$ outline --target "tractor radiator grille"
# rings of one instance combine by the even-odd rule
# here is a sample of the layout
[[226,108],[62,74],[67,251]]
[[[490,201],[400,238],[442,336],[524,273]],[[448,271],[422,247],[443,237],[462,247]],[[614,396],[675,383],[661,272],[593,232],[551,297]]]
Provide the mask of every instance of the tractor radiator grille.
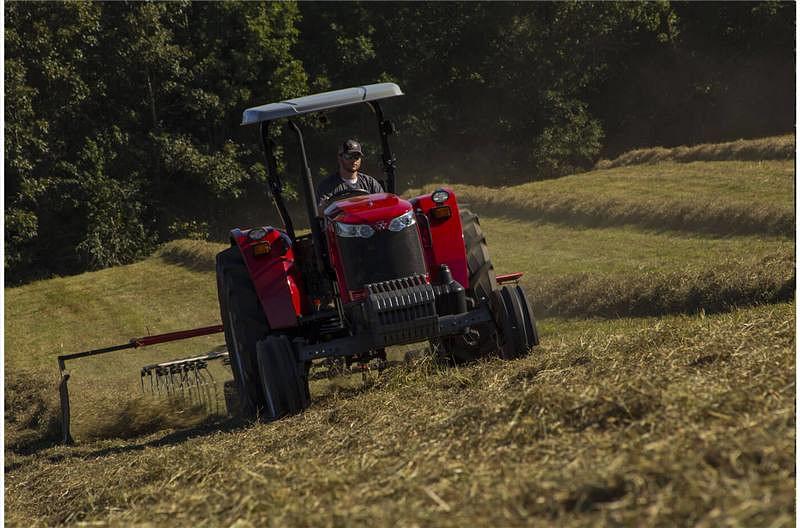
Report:
[[368,293],[366,308],[370,326],[375,335],[375,344],[379,347],[421,341],[435,336],[438,331],[438,317],[435,305],[436,299],[433,287],[425,282],[424,275],[416,275],[408,277],[378,282],[366,285]]
[[413,226],[398,232],[379,231],[367,239],[355,237],[351,238],[336,237],[348,290],[358,290],[364,288],[369,284],[391,281],[398,277],[407,277],[427,273],[418,230]]

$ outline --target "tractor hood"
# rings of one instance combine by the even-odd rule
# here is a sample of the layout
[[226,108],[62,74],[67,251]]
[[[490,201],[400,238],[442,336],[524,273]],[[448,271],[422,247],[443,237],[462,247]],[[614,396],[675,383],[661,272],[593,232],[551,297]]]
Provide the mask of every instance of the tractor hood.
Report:
[[325,216],[330,220],[347,224],[374,224],[380,222],[387,222],[412,210],[411,203],[393,194],[387,193],[377,193],[369,195],[356,196],[336,201],[327,207],[324,212]]

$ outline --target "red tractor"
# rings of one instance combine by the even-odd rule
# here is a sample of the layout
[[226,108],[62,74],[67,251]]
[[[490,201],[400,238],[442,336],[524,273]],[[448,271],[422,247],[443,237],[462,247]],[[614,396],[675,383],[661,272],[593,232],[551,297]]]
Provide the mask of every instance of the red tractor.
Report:
[[[395,83],[383,83],[317,94],[245,110],[242,125],[258,124],[268,170],[269,186],[284,228],[260,227],[230,231],[231,246],[217,255],[216,266],[220,311],[242,414],[272,420],[301,411],[310,404],[309,370],[313,362],[356,364],[385,361],[387,346],[429,341],[442,356],[461,363],[494,354],[509,360],[524,355],[540,341],[527,295],[516,282],[521,273],[496,277],[476,214],[459,208],[454,192],[447,188],[405,200],[395,194],[395,161],[388,140],[395,127],[384,118],[378,100],[404,95]],[[359,190],[333,196],[325,206],[319,208],[301,130],[292,117],[362,103],[370,107],[377,117],[387,193],[370,194]],[[287,125],[298,140],[310,234],[296,235],[283,198],[283,185],[277,169],[273,128],[277,119],[288,119]]]

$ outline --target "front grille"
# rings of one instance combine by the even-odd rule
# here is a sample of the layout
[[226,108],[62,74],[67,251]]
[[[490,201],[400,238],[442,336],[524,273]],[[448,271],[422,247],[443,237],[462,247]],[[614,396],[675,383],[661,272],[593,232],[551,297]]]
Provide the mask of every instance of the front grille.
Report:
[[415,342],[428,339],[435,336],[438,330],[438,318],[436,310],[436,297],[432,286],[426,282],[423,275],[417,275],[367,285],[368,296],[365,306],[370,327],[375,337],[375,345],[381,347],[392,345]]
[[338,237],[337,241],[348,288],[352,290],[362,289],[367,284],[381,282],[402,277],[425,274],[426,270],[421,246],[417,231],[413,226],[398,232],[379,231],[369,238],[355,238]]

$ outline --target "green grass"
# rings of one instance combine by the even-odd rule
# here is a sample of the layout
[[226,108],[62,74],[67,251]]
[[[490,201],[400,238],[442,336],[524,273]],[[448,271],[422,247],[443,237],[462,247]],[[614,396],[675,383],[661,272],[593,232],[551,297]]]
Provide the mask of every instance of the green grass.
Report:
[[[667,163],[606,169],[507,188],[493,189],[484,187],[453,185],[460,202],[491,216],[529,220],[533,219],[587,227],[628,225],[658,230],[675,230],[723,235],[744,234],[794,236],[794,164],[790,161],[739,162],[720,161],[719,162]],[[433,184],[406,193],[410,195],[434,190],[440,184]]]
[[134,264],[68,277],[36,282],[25,286],[5,289],[5,352],[6,368],[13,367],[53,366],[57,355],[106,346],[135,337],[203,325],[218,324],[219,310],[216,299],[216,284],[212,275],[202,275],[183,265],[169,263],[157,256]]
[[[543,341],[531,356],[512,362],[490,360],[460,368],[443,368],[426,356],[362,383],[357,379],[315,382],[313,406],[301,415],[272,424],[239,424],[185,405],[175,408],[139,395],[139,369],[143,364],[210,351],[222,343],[221,335],[69,363],[76,447],[56,446],[56,355],[127,341],[131,337],[217,323],[218,316],[212,257],[225,245],[193,241],[172,241],[146,260],[127,266],[5,289],[6,521],[10,526],[90,523],[175,525],[314,526],[614,525],[789,526],[794,523],[795,350],[793,165],[787,161],[741,162],[718,161],[626,166],[500,190],[459,186],[459,198],[479,213],[497,272],[524,271]],[[213,370],[220,381],[231,375],[217,364]]]
[[794,252],[794,241],[782,237],[770,236],[753,236],[711,237],[667,231],[657,232],[627,227],[586,228],[532,221],[491,217],[481,217],[481,224],[486,236],[490,251],[497,245],[499,250],[492,258],[498,272],[522,270],[536,276],[536,280],[578,273],[612,273],[625,275],[649,272],[661,272],[684,268],[708,268],[710,263],[717,264],[728,261],[758,262],[768,257],[790,257]]

